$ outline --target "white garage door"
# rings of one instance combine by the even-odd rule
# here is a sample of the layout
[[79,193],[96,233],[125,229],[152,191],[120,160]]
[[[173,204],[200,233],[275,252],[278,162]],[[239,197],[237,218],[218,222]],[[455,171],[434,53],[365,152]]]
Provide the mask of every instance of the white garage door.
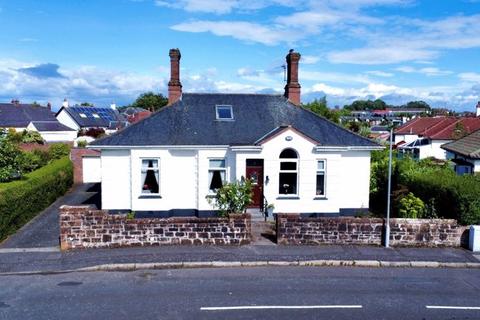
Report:
[[102,158],[98,157],[86,156],[88,157],[83,157],[82,161],[83,165],[83,182],[86,183],[94,183],[101,182],[101,159]]

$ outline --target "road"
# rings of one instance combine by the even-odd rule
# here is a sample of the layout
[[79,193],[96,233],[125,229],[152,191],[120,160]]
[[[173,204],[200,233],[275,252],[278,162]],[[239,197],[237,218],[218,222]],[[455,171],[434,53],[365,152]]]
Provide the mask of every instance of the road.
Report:
[[[151,271],[72,273],[52,275],[0,276],[0,319],[480,319],[480,270],[466,269],[354,268],[284,267],[246,268],[155,270]],[[465,309],[451,309],[460,307]]]

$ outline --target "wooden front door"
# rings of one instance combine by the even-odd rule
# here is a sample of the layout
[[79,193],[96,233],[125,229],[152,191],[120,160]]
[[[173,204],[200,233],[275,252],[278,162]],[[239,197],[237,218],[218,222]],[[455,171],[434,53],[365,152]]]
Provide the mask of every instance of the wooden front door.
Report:
[[263,173],[263,159],[246,159],[246,178],[251,179],[253,183],[253,200],[249,207],[254,208],[258,208],[263,209],[263,186],[264,182]]

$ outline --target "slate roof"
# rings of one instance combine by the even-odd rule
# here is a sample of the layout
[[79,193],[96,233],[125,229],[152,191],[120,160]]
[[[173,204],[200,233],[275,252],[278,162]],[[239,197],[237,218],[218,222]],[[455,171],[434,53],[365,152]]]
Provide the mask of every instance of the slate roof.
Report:
[[395,130],[395,134],[413,134],[429,138],[435,140],[450,140],[454,139],[457,125],[461,124],[467,133],[470,133],[479,129],[480,129],[480,118],[468,117],[463,117],[459,118],[453,117],[429,117],[425,118],[417,118],[410,121],[399,127]]
[[[169,106],[163,108],[149,117],[120,131],[115,134],[95,141],[91,146],[149,146],[172,145],[254,145],[256,141],[281,126],[291,126],[310,138],[325,146],[350,146],[379,147],[375,142],[355,134],[311,112],[290,103],[285,97],[278,95],[254,94],[206,94],[184,93],[181,100]],[[232,105],[234,120],[224,121],[216,120],[216,105]]]
[[[63,107],[59,110],[57,114],[63,110],[68,113],[81,128],[90,127],[97,127],[108,128],[111,126],[111,122],[126,122],[126,118],[117,111],[111,108],[96,107],[90,106],[72,106],[70,107]],[[87,117],[83,117],[79,114],[83,114]],[[94,116],[97,115],[98,117]]]
[[11,127],[21,128],[24,127],[26,128],[31,121],[56,121],[55,114],[51,112],[48,108],[36,105],[28,104],[20,104],[4,103],[0,103],[0,127],[8,128]]
[[32,121],[32,123],[38,131],[42,132],[47,131],[75,131],[75,130],[69,127],[62,124],[56,120],[54,121]]
[[466,136],[453,142],[448,143],[441,146],[445,150],[456,153],[463,156],[474,159],[480,159],[480,130],[478,130]]

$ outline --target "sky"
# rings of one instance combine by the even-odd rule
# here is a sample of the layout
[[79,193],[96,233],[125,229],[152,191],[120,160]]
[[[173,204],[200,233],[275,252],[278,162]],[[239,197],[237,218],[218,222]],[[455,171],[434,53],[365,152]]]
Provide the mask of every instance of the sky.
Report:
[[181,80],[184,92],[283,93],[284,82],[283,67],[289,48],[301,53],[299,80],[302,86],[302,101],[307,102],[326,95],[329,106],[342,106],[358,99],[384,99],[387,103],[399,105],[412,100],[423,100],[436,107],[473,111],[480,96],[480,0],[230,0],[0,0],[0,102],[8,102],[13,98],[26,102],[51,103],[57,110],[65,97],[70,104],[88,102],[101,106],[130,104],[141,92],[152,91],[166,95],[169,76],[169,48],[179,48],[181,52]]

